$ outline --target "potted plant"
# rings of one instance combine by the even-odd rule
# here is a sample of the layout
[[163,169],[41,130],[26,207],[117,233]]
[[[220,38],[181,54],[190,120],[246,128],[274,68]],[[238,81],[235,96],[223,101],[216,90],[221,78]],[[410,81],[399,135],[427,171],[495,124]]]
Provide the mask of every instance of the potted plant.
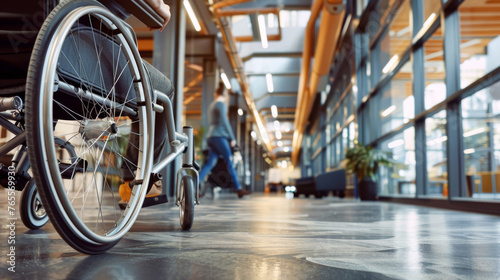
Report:
[[377,149],[357,143],[355,147],[351,148],[346,151],[346,169],[349,170],[357,176],[358,180],[358,194],[361,200],[376,200],[377,196],[377,190],[378,186],[376,182],[379,168],[381,165],[390,166],[393,164],[392,160],[388,158],[387,154]]

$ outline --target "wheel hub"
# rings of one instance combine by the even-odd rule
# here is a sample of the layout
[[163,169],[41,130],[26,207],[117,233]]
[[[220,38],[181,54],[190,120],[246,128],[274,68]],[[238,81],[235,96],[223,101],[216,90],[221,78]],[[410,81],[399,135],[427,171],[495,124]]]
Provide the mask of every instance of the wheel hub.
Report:
[[113,121],[105,120],[88,120],[81,123],[79,131],[82,136],[85,140],[103,140],[107,139],[114,137],[119,131],[117,124]]

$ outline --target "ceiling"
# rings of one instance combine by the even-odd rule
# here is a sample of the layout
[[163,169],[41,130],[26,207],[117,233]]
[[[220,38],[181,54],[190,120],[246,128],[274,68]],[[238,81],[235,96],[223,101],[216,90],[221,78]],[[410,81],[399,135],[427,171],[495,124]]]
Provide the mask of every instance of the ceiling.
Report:
[[[244,75],[248,85],[248,91],[262,121],[270,142],[266,147],[271,150],[275,158],[281,160],[290,158],[292,149],[292,141],[294,130],[294,118],[296,109],[304,36],[304,30],[309,17],[312,0],[256,0],[221,8],[214,12],[213,6],[228,1],[216,1],[190,0],[198,17],[202,22],[202,32],[196,32],[188,17],[186,27],[186,39],[202,35],[215,35],[221,39],[217,16],[228,23],[230,31],[236,42],[237,56],[241,61]],[[185,63],[184,111],[186,115],[186,119],[192,122],[201,121],[202,100],[203,58],[186,56]],[[153,33],[148,31],[146,27],[133,18],[128,21],[134,28],[137,34],[141,53],[146,60],[152,60]],[[258,23],[258,15],[264,16],[268,41],[268,47],[264,48],[261,41]],[[237,76],[229,70],[235,69],[230,65],[225,65],[224,69],[228,76],[236,81]],[[272,75],[273,91],[269,91],[266,77],[268,73]],[[278,114],[273,116],[272,105],[276,106]],[[241,107],[248,111],[248,107],[242,103]],[[245,2],[236,0],[231,2]]]

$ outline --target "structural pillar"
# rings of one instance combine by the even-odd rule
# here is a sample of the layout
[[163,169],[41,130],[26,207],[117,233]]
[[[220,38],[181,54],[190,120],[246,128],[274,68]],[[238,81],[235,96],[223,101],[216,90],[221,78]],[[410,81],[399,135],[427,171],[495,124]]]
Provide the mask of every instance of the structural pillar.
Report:
[[[164,2],[169,5],[171,10],[171,19],[167,26],[162,32],[158,31],[154,31],[154,40],[153,65],[171,80],[175,88],[175,93],[173,103],[173,107],[176,131],[182,132],[183,101],[184,75],[185,42],[186,26],[186,20],[184,8],[181,1],[168,0]],[[160,173],[164,176],[163,184],[167,189],[167,195],[174,196],[175,176],[181,164],[181,159],[179,158]],[[162,156],[171,151],[166,148]]]
[[[212,58],[206,58],[203,62],[203,69],[202,92],[202,125],[205,129],[207,133],[209,126],[208,115],[208,110],[210,105],[213,101],[217,83],[218,81],[218,72],[216,59]],[[204,145],[203,148],[207,148]]]

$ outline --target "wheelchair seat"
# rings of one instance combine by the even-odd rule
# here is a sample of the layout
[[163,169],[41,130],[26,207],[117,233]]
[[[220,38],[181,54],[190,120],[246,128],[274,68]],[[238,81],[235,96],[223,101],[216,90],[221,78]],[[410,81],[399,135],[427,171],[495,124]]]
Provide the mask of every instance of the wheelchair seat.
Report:
[[2,3],[2,10],[0,13],[0,90],[0,95],[6,95],[15,94],[15,91],[22,90],[26,79],[27,71],[32,51],[36,37],[47,13],[47,6],[44,2],[32,0],[26,1],[6,1]]

